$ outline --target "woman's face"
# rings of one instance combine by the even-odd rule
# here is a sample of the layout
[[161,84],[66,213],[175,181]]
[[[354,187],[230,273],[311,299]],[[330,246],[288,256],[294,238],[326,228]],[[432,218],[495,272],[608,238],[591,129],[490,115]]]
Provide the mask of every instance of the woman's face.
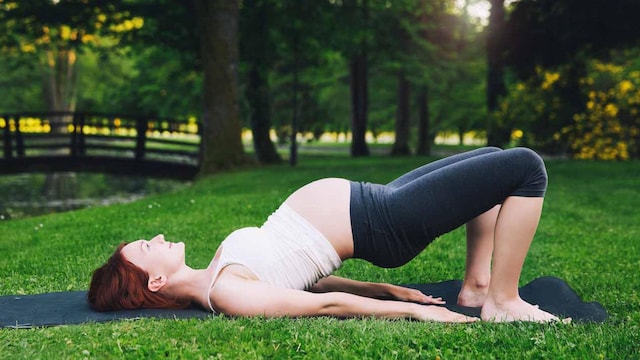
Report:
[[184,243],[181,242],[175,243],[165,241],[164,235],[160,234],[149,240],[139,240],[128,244],[122,248],[122,254],[127,260],[148,273],[150,277],[161,276],[169,276],[179,270],[185,263]]

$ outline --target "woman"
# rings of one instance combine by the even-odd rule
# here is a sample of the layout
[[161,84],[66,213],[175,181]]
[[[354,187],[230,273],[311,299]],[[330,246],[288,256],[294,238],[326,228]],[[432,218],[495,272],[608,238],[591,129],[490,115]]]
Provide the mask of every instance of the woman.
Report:
[[467,248],[466,271],[457,304],[468,307],[481,307],[481,319],[489,321],[554,321],[556,317],[521,299],[518,293],[518,283],[521,270],[540,218],[547,181],[543,160],[534,151],[524,148],[509,149],[483,148],[436,161],[414,170],[385,185],[330,178],[315,181],[295,191],[262,226],[236,230],[223,241],[207,269],[192,269],[184,263],[184,243],[167,243],[162,235],[121,245],[105,265],[94,272],[88,296],[89,302],[98,311],[148,307],[182,308],[195,303],[215,312],[241,316],[315,316],[405,318],[450,322],[466,322],[478,320],[447,310],[442,299],[424,295],[419,291],[393,285],[355,281],[330,275],[348,258],[360,258],[382,267],[395,267],[405,264],[423,250],[433,239],[466,223]]

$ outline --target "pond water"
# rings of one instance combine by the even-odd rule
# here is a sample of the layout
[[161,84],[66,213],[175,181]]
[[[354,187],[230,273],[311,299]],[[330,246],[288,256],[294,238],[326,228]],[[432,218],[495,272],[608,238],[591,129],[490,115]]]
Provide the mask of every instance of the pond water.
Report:
[[30,173],[24,174],[0,176],[0,221],[61,212],[83,208],[131,202],[149,195],[172,191],[188,186],[191,182],[117,175],[84,173],[57,173],[53,174]]

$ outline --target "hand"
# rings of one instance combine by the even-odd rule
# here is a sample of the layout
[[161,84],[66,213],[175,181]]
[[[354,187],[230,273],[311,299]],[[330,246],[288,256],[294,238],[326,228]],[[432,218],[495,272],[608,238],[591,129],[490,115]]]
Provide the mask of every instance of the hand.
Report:
[[422,321],[430,321],[454,323],[466,323],[478,321],[481,319],[474,317],[468,316],[451,311],[444,307],[432,305],[422,305],[416,304],[416,309],[415,314],[413,318]]
[[434,297],[430,295],[427,295],[418,290],[396,285],[387,284],[387,291],[390,297],[396,300],[414,302],[426,304],[434,304],[441,305],[446,303],[441,297]]

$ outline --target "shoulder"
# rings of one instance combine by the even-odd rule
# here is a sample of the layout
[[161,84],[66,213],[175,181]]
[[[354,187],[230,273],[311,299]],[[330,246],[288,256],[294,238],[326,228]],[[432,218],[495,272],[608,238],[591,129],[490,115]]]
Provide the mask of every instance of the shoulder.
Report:
[[[250,270],[243,266],[238,264],[231,264],[224,267],[220,272],[215,282],[209,292],[211,303],[214,309],[219,312],[228,313],[229,306],[243,297],[251,293],[251,289],[257,284],[261,283],[255,275]],[[249,297],[256,296],[254,294]]]

